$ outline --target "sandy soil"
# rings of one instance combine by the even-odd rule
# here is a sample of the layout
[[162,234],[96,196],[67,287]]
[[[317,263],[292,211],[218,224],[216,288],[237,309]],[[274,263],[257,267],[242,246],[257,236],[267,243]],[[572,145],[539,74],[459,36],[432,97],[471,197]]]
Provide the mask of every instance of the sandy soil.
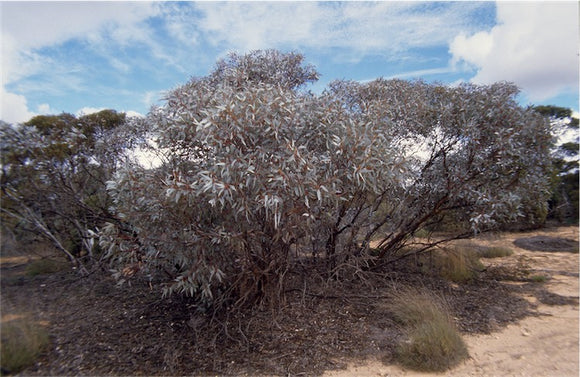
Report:
[[[514,240],[538,236],[564,238],[578,241],[578,227],[559,227],[534,232],[486,234],[471,242],[484,246],[504,246],[516,251],[511,257],[481,260],[489,266],[470,284],[453,284],[435,275],[421,273],[409,262],[387,271],[389,279],[380,274],[371,275],[373,291],[361,291],[360,283],[333,285],[318,282],[315,275],[310,276],[308,293],[303,288],[289,291],[286,307],[274,316],[269,310],[251,310],[216,320],[212,325],[196,314],[187,300],[174,297],[163,300],[145,284],[117,287],[107,272],[82,279],[70,269],[31,277],[23,273],[33,258],[29,255],[8,255],[4,249],[0,256],[0,315],[2,322],[22,317],[32,318],[49,330],[51,345],[34,364],[21,373],[27,376],[69,375],[116,376],[132,375],[285,376],[551,376],[578,376],[578,297],[579,253],[528,251],[514,245]],[[448,300],[468,345],[471,358],[451,371],[441,374],[421,374],[394,366],[393,353],[402,336],[388,309],[388,300],[394,286],[427,287]]]
[[[485,235],[476,240],[478,244],[489,246],[507,246],[515,251],[514,255],[504,258],[487,260],[488,264],[509,264],[525,263],[529,265],[531,275],[547,276],[546,282],[542,283],[549,292],[572,299],[571,305],[547,305],[532,295],[524,294],[525,298],[535,305],[535,314],[509,326],[498,332],[487,335],[467,335],[465,339],[468,346],[471,358],[454,369],[442,374],[420,373],[403,369],[395,365],[386,365],[378,360],[368,360],[356,363],[350,363],[346,370],[325,372],[324,376],[329,377],[358,376],[379,376],[383,377],[408,376],[500,376],[504,377],[519,376],[539,376],[577,377],[579,373],[579,312],[577,300],[579,293],[579,253],[526,251],[514,245],[512,241],[522,237],[522,233],[504,233],[496,236]],[[526,237],[541,235],[565,238],[578,241],[578,228],[569,227],[526,233]]]

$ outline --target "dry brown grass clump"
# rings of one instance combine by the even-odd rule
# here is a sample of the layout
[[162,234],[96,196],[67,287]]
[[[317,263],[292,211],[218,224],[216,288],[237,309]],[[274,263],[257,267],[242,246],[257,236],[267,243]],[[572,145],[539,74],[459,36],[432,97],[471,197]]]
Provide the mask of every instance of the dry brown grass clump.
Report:
[[36,259],[27,264],[26,269],[26,275],[31,277],[44,274],[50,274],[66,269],[69,265],[64,261],[47,258],[43,258],[39,259]]
[[392,304],[391,311],[397,321],[403,325],[406,333],[406,339],[397,349],[397,360],[404,366],[412,369],[424,371],[444,371],[456,365],[468,356],[467,348],[453,321],[443,300],[427,292],[412,290],[404,290],[395,296]]
[[462,283],[470,280],[476,277],[478,271],[482,270],[483,266],[479,260],[477,252],[473,249],[469,247],[455,247],[446,249],[444,254],[438,256],[437,261],[440,267],[441,276],[453,282]]
[[35,360],[46,346],[48,345],[49,339],[48,333],[45,329],[26,318],[19,318],[1,324],[0,363],[2,374],[7,373],[13,374],[18,372],[28,366],[33,364]]
[[513,250],[509,248],[505,247],[488,247],[484,248],[481,248],[478,253],[479,256],[483,258],[498,258],[505,257],[509,256],[513,254]]

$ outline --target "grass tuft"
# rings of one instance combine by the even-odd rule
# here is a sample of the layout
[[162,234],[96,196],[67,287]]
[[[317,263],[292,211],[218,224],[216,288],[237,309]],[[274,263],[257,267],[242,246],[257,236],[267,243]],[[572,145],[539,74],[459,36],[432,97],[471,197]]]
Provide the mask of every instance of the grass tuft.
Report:
[[32,277],[43,274],[49,274],[57,272],[62,270],[67,267],[67,264],[61,261],[57,261],[52,259],[43,258],[34,260],[26,265],[26,275]]
[[529,277],[532,282],[539,283],[543,283],[547,281],[548,277],[544,275],[533,275]]
[[478,254],[473,250],[469,248],[464,248],[459,247],[452,249],[448,249],[445,255],[441,256],[439,263],[441,264],[441,275],[445,278],[453,282],[459,283],[463,283],[476,277],[478,271],[482,270],[484,268],[478,258]]
[[394,295],[391,305],[390,311],[397,322],[405,326],[415,326],[427,321],[447,320],[450,318],[446,307],[442,300],[438,298],[429,292],[412,289],[405,289]]
[[49,340],[47,331],[43,328],[24,318],[25,319],[16,319],[1,324],[0,363],[2,371],[12,374],[17,373],[23,369],[33,364],[35,360],[48,344]]
[[468,356],[467,348],[461,336],[455,326],[444,302],[429,293],[409,290],[401,293],[395,297],[392,304],[391,311],[397,321],[405,327],[407,340],[398,346],[396,355],[398,360],[403,366],[416,370],[437,372],[446,370],[456,365]]
[[468,353],[466,345],[457,330],[449,322],[437,321],[430,321],[419,325],[409,332],[409,340],[401,344],[397,351],[397,356],[400,363],[404,366],[415,370],[435,372],[441,372],[449,369],[468,357]]
[[479,256],[483,258],[498,258],[505,257],[509,256],[513,254],[513,250],[509,248],[505,247],[489,247],[485,248],[481,248],[479,252]]

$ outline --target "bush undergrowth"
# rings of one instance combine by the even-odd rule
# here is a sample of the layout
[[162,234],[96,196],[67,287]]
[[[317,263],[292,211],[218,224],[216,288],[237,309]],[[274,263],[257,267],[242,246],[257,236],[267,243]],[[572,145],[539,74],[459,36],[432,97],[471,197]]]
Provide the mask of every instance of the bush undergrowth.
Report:
[[482,270],[483,266],[478,258],[478,254],[472,248],[458,247],[451,249],[447,249],[445,254],[440,257],[439,260],[441,275],[445,278],[453,282],[460,283],[466,282],[476,277],[478,271]]
[[481,248],[478,253],[479,256],[483,258],[498,258],[505,257],[509,256],[513,254],[513,250],[509,248],[505,247],[488,247],[484,248]]
[[14,374],[33,364],[35,360],[48,344],[49,338],[47,331],[42,327],[35,324],[28,319],[18,319],[1,324],[1,357],[0,361],[2,373],[6,373]]
[[461,336],[455,326],[443,300],[425,292],[407,290],[397,295],[392,304],[391,311],[397,321],[404,326],[407,340],[398,347],[396,355],[398,360],[403,366],[416,370],[437,372],[446,370],[456,365],[468,356],[467,348]]
[[32,277],[43,274],[49,274],[57,272],[62,270],[67,267],[66,263],[61,261],[57,261],[53,259],[48,259],[44,258],[42,259],[38,259],[31,262],[26,266],[26,275]]

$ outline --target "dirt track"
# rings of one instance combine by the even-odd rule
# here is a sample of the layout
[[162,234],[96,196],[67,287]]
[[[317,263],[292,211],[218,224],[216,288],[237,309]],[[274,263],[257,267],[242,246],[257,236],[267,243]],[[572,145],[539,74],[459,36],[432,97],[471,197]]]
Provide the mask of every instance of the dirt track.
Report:
[[[369,360],[358,363],[351,362],[347,370],[326,372],[324,376],[329,377],[362,376],[410,376],[498,376],[577,377],[579,373],[579,310],[578,306],[579,284],[579,253],[527,251],[516,246],[512,242],[524,236],[517,233],[506,233],[497,237],[483,236],[476,241],[480,244],[490,246],[504,246],[512,248],[515,252],[511,257],[488,260],[488,264],[514,265],[523,261],[529,265],[531,275],[542,275],[548,278],[546,282],[540,283],[550,292],[569,299],[570,304],[554,305],[548,297],[544,300],[538,300],[534,295],[524,294],[524,297],[536,306],[534,316],[528,317],[497,332],[487,335],[469,335],[465,336],[471,358],[463,364],[452,370],[441,374],[419,373],[402,369],[395,365],[385,365],[377,360]],[[578,229],[573,227],[555,229],[526,233],[525,237],[547,236],[578,240]]]

